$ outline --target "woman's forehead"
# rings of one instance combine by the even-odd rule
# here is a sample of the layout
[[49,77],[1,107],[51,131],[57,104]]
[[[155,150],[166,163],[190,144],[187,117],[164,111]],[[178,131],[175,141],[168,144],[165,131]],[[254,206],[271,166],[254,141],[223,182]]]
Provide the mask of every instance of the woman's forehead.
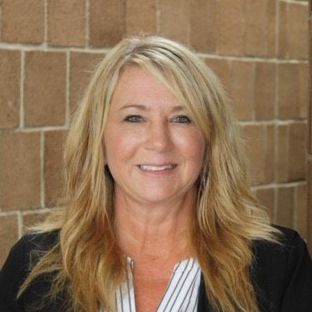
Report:
[[166,103],[175,110],[184,109],[183,103],[180,103],[174,93],[162,82],[151,73],[144,69],[139,67],[130,67],[123,71],[116,86],[112,99],[112,106],[134,107],[135,108],[147,109],[152,108],[149,106],[157,103],[160,105]]

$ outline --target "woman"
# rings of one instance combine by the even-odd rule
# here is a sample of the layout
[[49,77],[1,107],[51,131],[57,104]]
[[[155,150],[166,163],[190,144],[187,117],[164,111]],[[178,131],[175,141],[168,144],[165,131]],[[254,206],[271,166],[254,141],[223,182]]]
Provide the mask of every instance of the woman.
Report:
[[218,80],[197,56],[182,45],[160,37],[144,37],[124,39],[108,53],[95,72],[71,126],[65,150],[65,202],[61,210],[53,213],[47,222],[34,233],[23,237],[12,250],[2,270],[0,280],[0,311],[159,311],[246,311],[285,311],[307,312],[312,310],[312,265],[304,242],[294,231],[270,226],[264,211],[260,209],[249,188],[236,130],[224,92]]

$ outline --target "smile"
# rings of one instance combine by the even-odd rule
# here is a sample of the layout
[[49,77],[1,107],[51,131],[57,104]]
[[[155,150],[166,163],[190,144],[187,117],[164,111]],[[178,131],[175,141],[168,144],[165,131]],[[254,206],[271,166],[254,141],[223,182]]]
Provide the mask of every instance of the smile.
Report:
[[159,165],[141,164],[143,165],[138,165],[139,168],[144,171],[153,172],[159,172],[169,170],[171,170],[177,167],[177,165],[175,164],[169,164]]

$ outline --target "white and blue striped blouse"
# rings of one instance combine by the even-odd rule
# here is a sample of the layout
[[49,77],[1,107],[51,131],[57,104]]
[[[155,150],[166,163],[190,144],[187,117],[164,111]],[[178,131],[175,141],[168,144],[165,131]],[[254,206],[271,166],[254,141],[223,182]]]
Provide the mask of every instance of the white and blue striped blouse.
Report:
[[[199,265],[195,259],[191,258],[182,261],[176,264],[164,295],[156,311],[157,312],[193,312],[197,311],[199,289],[201,272]],[[136,312],[135,299],[135,292],[133,282],[133,260],[127,257],[128,263],[127,279],[116,291],[116,296],[117,312]]]

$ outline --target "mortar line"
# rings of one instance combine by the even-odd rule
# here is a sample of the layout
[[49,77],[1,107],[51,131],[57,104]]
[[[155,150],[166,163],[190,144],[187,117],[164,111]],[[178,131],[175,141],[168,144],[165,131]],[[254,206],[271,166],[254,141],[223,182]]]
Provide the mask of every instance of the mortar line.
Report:
[[[111,50],[109,48],[98,48],[94,47],[90,48],[73,47],[69,47],[49,46],[44,43],[38,45],[28,44],[10,43],[0,42],[0,49],[7,50],[35,51],[54,52],[65,52],[69,51],[73,52],[90,53],[102,53],[104,54]],[[282,59],[275,57],[246,56],[222,55],[215,54],[211,53],[206,53],[198,52],[197,54],[200,58],[207,59],[216,59],[232,61],[238,60],[241,61],[262,62],[284,64],[282,63],[299,64],[307,64],[309,63],[307,59],[296,59],[290,58],[286,59]]]

